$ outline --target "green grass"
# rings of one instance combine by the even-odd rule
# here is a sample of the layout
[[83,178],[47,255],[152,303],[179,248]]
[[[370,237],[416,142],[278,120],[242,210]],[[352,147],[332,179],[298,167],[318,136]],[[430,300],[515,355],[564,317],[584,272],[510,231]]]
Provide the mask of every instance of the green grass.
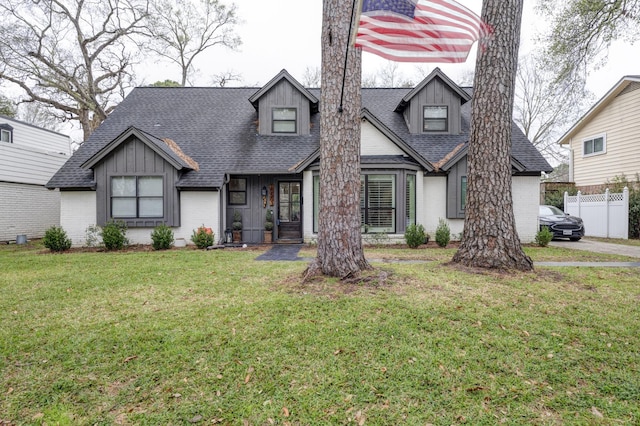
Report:
[[[325,280],[299,283],[306,262],[256,262],[259,250],[133,252],[47,254],[40,246],[0,246],[0,424],[227,424],[231,425],[296,424],[522,424],[638,424],[640,420],[640,270],[627,268],[539,268],[527,274],[470,273],[444,265],[455,249],[367,249],[368,258],[433,260],[425,263],[375,263],[377,270],[367,285]],[[595,260],[593,255],[550,248],[526,248],[534,260]],[[301,255],[313,254],[313,249],[306,249]]]

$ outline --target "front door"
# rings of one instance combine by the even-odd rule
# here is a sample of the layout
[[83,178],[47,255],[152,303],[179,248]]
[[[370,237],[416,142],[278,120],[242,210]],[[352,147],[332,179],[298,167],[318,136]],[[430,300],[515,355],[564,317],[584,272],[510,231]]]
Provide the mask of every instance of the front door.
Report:
[[279,210],[278,217],[278,239],[302,239],[301,206],[301,183],[298,181],[284,181],[279,183],[279,201],[278,206]]

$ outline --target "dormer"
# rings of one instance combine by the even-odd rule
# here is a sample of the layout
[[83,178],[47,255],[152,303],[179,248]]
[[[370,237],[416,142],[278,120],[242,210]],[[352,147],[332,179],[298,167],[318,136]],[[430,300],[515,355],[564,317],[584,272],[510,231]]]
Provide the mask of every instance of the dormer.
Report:
[[436,68],[419,84],[403,98],[394,111],[402,114],[411,134],[460,134],[462,129],[461,106],[471,99],[471,95],[462,89],[445,75],[440,69]]
[[253,95],[249,99],[256,110],[258,115],[258,133],[262,135],[291,136],[306,135],[310,134],[310,115],[318,112],[319,100],[290,75],[287,71],[283,70]]

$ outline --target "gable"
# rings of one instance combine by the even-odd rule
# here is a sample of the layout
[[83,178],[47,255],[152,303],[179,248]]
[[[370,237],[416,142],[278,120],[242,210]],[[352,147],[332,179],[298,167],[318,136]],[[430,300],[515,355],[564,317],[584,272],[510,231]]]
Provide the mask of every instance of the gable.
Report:
[[399,147],[375,127],[367,121],[363,121],[361,125],[361,156],[393,155],[401,155],[406,156],[407,154]]
[[285,108],[295,110],[296,128],[295,135],[308,135],[310,132],[310,117],[311,113],[309,101],[306,96],[287,80],[282,79],[271,87],[267,92],[262,95],[258,101],[258,130],[260,134],[265,135],[277,134],[273,128],[274,110]]
[[423,121],[424,107],[429,106],[435,106],[446,107],[448,112],[448,124],[446,133],[451,134],[459,134],[461,131],[461,110],[462,100],[459,93],[440,77],[435,77],[429,81],[417,92],[413,94],[409,102],[405,108],[403,114],[409,128],[410,133],[415,134],[423,133]]

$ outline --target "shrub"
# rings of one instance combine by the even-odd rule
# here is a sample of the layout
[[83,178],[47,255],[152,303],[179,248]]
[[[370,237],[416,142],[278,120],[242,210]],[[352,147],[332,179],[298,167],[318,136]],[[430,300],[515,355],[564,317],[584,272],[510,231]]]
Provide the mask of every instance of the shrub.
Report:
[[577,194],[577,190],[575,186],[570,185],[563,186],[557,187],[553,190],[546,191],[545,194],[544,204],[548,205],[552,205],[564,211],[564,193],[567,192],[569,196],[573,196]]
[[208,247],[213,245],[214,241],[214,233],[211,228],[204,227],[204,224],[196,230],[194,230],[191,239],[198,249],[204,249]]
[[61,252],[69,249],[72,243],[70,238],[69,240],[66,233],[62,227],[53,226],[45,231],[44,239],[43,240],[44,246],[54,252]]
[[155,227],[151,235],[152,243],[152,247],[156,250],[164,250],[169,249],[173,246],[174,240],[174,235],[172,229],[168,226],[164,224]]
[[537,233],[535,237],[535,242],[541,247],[546,247],[553,238],[553,234],[547,226],[543,226],[541,230],[537,232]]
[[125,223],[121,221],[109,221],[102,227],[101,236],[104,247],[108,250],[120,250],[130,243],[126,237],[127,227]]
[[85,243],[86,247],[94,247],[98,245],[98,239],[100,232],[100,227],[96,225],[91,225],[86,228],[85,233]]
[[435,240],[439,247],[446,247],[450,241],[451,237],[450,230],[448,223],[444,219],[440,218],[439,223],[436,229],[435,236]]
[[411,248],[416,248],[425,242],[426,236],[425,230],[422,224],[417,225],[413,224],[408,226],[404,236],[408,246]]
[[273,217],[273,211],[271,210],[267,210],[266,213],[265,222],[264,227],[266,231],[272,231],[274,226]]
[[240,212],[236,211],[234,211],[233,217],[232,228],[237,231],[242,229],[242,216]]

